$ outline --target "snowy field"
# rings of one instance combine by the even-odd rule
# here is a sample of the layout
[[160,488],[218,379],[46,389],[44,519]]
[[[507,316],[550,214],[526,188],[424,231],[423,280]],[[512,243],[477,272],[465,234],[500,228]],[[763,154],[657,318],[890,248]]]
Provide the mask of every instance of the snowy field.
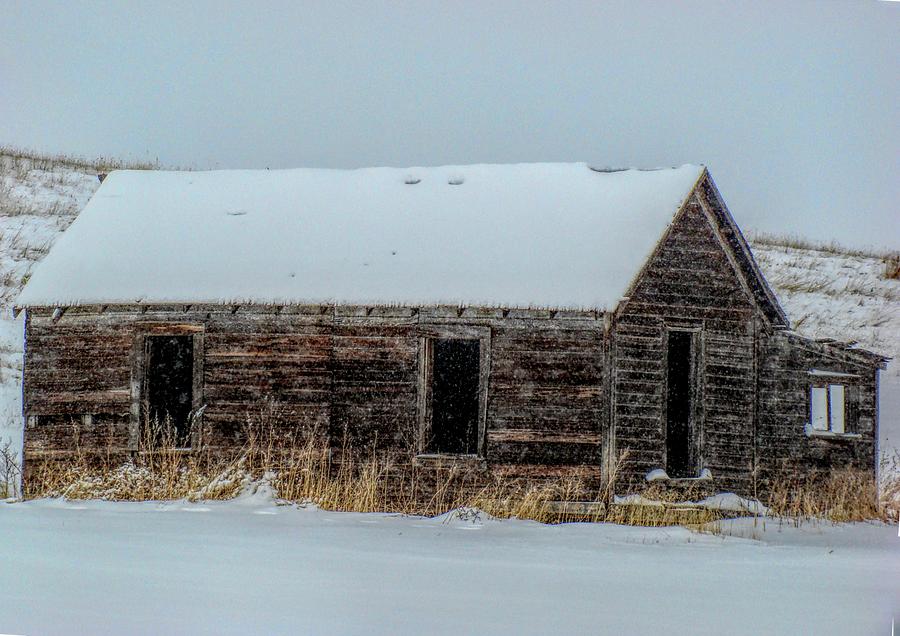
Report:
[[900,620],[900,540],[895,526],[880,524],[825,525],[781,528],[770,522],[763,528],[747,518],[730,522],[723,537],[679,528],[648,529],[604,524],[543,525],[523,521],[442,517],[432,519],[375,514],[341,513],[274,505],[265,494],[225,503],[132,503],[37,501],[0,506],[0,542],[3,558],[0,579],[0,632],[24,634],[546,634],[891,634],[891,618]]

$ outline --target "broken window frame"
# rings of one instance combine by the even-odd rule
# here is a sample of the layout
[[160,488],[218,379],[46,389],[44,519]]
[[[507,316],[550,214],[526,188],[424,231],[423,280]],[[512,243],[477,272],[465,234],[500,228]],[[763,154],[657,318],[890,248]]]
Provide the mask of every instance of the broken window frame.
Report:
[[[449,325],[424,325],[419,328],[418,338],[417,422],[418,426],[416,457],[421,460],[431,458],[455,458],[484,459],[486,455],[487,439],[486,421],[490,362],[491,334],[490,327],[480,327]],[[479,340],[478,408],[477,415],[477,452],[473,454],[459,454],[440,452],[430,452],[429,447],[432,428],[432,414],[433,344],[435,340]]]
[[192,377],[191,430],[188,437],[188,445],[180,447],[176,450],[188,451],[201,449],[202,443],[201,429],[202,409],[204,402],[203,379],[204,343],[205,326],[201,323],[179,323],[175,324],[162,322],[154,323],[149,322],[136,325],[132,347],[131,402],[129,425],[129,451],[140,451],[143,411],[143,402],[147,388],[147,358],[148,336],[191,336],[193,362]]

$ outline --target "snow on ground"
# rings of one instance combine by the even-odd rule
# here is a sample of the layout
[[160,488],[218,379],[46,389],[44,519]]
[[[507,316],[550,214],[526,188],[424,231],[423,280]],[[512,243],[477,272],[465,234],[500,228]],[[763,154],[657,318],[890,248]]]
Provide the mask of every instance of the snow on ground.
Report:
[[836,634],[890,633],[891,618],[900,619],[900,540],[893,525],[857,524],[781,527],[740,519],[723,526],[728,536],[703,535],[681,528],[639,528],[601,524],[544,525],[516,520],[498,521],[479,514],[447,515],[434,519],[378,514],[339,513],[277,505],[261,497],[222,503],[134,503],[39,501],[0,505],[0,632],[27,634],[250,634],[254,633],[355,634],[547,634],[551,633]]
[[[22,355],[21,344],[24,326],[22,320],[0,319],[0,448],[8,441],[12,450],[21,458],[22,437],[23,433],[21,407],[21,389]],[[0,475],[0,483],[4,477]]]
[[30,273],[34,265],[46,255],[51,244],[72,222],[100,185],[95,172],[84,166],[76,166],[15,156],[0,149],[0,303],[4,309],[11,305],[23,281]]

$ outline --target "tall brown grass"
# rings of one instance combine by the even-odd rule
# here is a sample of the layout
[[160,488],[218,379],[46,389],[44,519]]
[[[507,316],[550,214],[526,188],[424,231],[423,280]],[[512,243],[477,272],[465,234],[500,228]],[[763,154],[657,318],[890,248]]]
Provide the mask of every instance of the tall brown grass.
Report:
[[900,280],[900,254],[895,253],[886,257],[885,260],[885,270],[884,275],[887,280]]
[[18,147],[3,145],[0,149],[0,155],[3,159],[0,163],[0,168],[5,164],[21,171],[26,171],[32,169],[47,171],[53,171],[60,167],[86,171],[107,172],[118,169],[151,170],[161,169],[158,157],[151,161],[125,161],[108,157],[99,157],[91,159],[75,155],[46,153]]
[[[458,508],[477,508],[492,516],[525,518],[548,522],[577,517],[598,520],[612,491],[612,478],[601,489],[589,486],[588,474],[579,472],[540,483],[491,474],[465,462],[442,468],[416,466],[408,452],[355,451],[347,439],[337,449],[331,446],[324,431],[314,425],[308,428],[287,425],[285,411],[277,402],[265,401],[257,411],[248,414],[243,429],[245,441],[239,452],[227,455],[208,450],[193,452],[179,448],[171,422],[145,422],[138,451],[126,457],[110,448],[107,453],[84,448],[79,423],[72,421],[73,454],[62,461],[43,461],[28,477],[26,497],[62,496],[73,499],[95,498],[117,500],[228,499],[236,496],[248,485],[261,480],[269,482],[279,498],[291,502],[311,502],[325,509],[364,512],[385,511],[432,516]],[[587,515],[560,513],[556,501],[586,501],[595,504]]]
[[769,487],[768,505],[772,516],[798,524],[808,520],[825,520],[833,522],[847,522],[877,520],[891,521],[896,520],[900,507],[900,462],[896,453],[882,457],[878,480],[872,471],[848,468],[810,474],[802,477],[783,476],[772,481]]
[[26,484],[25,496],[60,496],[72,499],[147,500],[196,499],[222,499],[236,496],[244,482],[245,475],[237,461],[213,459],[206,453],[194,453],[181,448],[176,442],[175,427],[167,420],[146,422],[143,428],[137,452],[126,457],[110,448],[96,452],[82,446],[80,425],[75,421],[71,422],[74,453],[64,459],[41,462]]
[[[260,481],[270,484],[277,497],[283,501],[312,503],[324,509],[361,512],[388,512],[432,516],[456,509],[477,509],[493,517],[528,519],[546,523],[565,521],[596,521],[645,526],[685,525],[715,532],[715,523],[724,515],[719,511],[682,502],[701,499],[701,493],[683,489],[675,491],[654,483],[644,490],[642,504],[614,502],[618,473],[628,457],[624,454],[617,458],[605,482],[598,485],[586,468],[537,482],[486,471],[461,461],[442,468],[417,466],[409,452],[357,451],[349,439],[334,447],[319,425],[293,426],[280,404],[266,399],[256,411],[248,414],[243,428],[245,442],[239,452],[227,455],[209,450],[194,452],[178,448],[172,423],[146,422],[138,451],[126,458],[112,451],[105,453],[88,452],[80,445],[78,426],[73,424],[74,454],[65,461],[46,462],[29,478],[27,497],[56,496],[121,500],[230,499]],[[900,502],[900,472],[882,471],[883,483],[876,484],[870,472],[846,470],[799,479],[785,476],[771,482],[767,502],[772,516],[798,523],[811,518],[845,521],[895,518]],[[900,471],[900,460],[895,458],[893,468]],[[194,430],[191,434],[202,439],[202,431]]]

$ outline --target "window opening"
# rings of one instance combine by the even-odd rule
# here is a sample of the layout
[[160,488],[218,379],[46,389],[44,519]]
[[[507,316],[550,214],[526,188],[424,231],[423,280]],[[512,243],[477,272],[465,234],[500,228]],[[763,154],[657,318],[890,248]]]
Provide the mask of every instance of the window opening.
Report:
[[154,427],[153,432],[158,441],[170,443],[177,447],[190,447],[190,423],[193,400],[193,338],[189,336],[148,336],[145,341],[146,353],[145,400],[145,422]]
[[842,434],[846,432],[846,403],[845,386],[838,384],[830,384],[826,386],[812,386],[810,392],[810,423],[813,430],[820,431],[830,431],[834,433]]
[[433,359],[431,397],[431,452],[454,454],[478,454],[480,344],[479,340],[449,339],[434,339],[432,345]]

